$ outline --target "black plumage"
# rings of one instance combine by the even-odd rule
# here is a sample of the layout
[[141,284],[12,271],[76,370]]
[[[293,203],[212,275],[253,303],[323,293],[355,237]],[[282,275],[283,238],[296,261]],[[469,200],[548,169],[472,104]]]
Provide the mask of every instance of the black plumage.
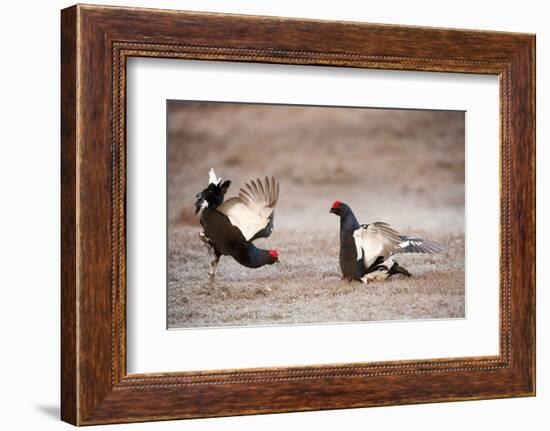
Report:
[[208,208],[214,209],[221,205],[224,199],[224,197],[231,183],[232,182],[228,180],[220,184],[213,183],[209,183],[207,187],[200,192],[196,194],[195,198],[196,198],[194,205],[195,207],[195,215],[199,212],[201,208],[210,207]]
[[339,260],[342,276],[342,278],[348,281],[359,280],[366,274],[367,270],[362,259],[358,258],[357,251],[353,234],[360,226],[353,212],[349,206],[336,200],[329,212],[336,214],[340,217],[340,241]]
[[219,256],[226,255],[233,257],[238,263],[249,268],[257,268],[275,262],[273,250],[263,250],[256,247],[252,241],[246,241],[238,227],[232,225],[227,217],[215,209],[205,208],[201,214],[200,221],[204,230],[204,234],[210,241],[213,247],[215,254]]

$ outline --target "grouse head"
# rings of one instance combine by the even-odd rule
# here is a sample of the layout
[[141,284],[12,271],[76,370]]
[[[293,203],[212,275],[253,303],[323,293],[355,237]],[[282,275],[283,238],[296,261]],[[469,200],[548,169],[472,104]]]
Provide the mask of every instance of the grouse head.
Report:
[[328,213],[332,213],[340,217],[344,216],[350,209],[348,205],[338,200],[336,200],[332,205]]
[[274,263],[279,262],[278,255],[278,254],[277,250],[268,250],[268,253],[271,259],[271,262],[268,264],[272,264]]

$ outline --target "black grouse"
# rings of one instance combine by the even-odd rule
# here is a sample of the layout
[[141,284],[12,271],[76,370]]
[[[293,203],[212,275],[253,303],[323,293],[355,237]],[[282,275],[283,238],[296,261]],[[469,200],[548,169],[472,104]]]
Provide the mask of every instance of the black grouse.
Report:
[[253,244],[254,239],[270,237],[274,224],[274,208],[277,202],[279,194],[279,183],[273,178],[266,178],[263,182],[259,179],[246,183],[237,196],[224,201],[224,197],[231,183],[230,181],[222,182],[211,168],[209,175],[209,184],[203,191],[197,194],[195,203],[196,213],[202,209],[200,221],[204,231],[199,234],[201,239],[205,244],[213,258],[209,275],[210,280],[214,279],[217,265],[222,255],[232,256],[238,263],[249,268],[256,268],[278,262],[278,254],[276,250],[266,250],[258,248]]
[[348,281],[358,280],[366,283],[373,281],[380,281],[397,274],[408,276],[412,275],[402,267],[393,259],[393,255],[399,253],[438,253],[443,251],[442,247],[434,242],[411,236],[401,235],[387,224],[382,222],[360,225],[350,207],[343,202],[335,201],[329,211],[340,217],[340,251],[339,256],[342,278]]

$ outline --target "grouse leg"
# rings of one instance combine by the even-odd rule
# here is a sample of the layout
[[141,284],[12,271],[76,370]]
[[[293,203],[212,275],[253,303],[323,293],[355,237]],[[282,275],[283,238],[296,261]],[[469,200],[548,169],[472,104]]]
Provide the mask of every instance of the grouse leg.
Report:
[[216,250],[212,242],[203,232],[199,232],[199,237],[204,244],[208,251],[208,253],[214,258],[211,262],[211,269],[208,273],[209,280],[212,282],[214,280],[216,269],[220,259],[221,255]]
[[207,249],[208,253],[212,256],[216,255],[215,254],[214,250],[214,246],[210,239],[203,233],[205,232],[200,232],[199,235],[199,237],[204,244]]
[[214,250],[214,258],[211,263],[211,269],[208,274],[209,278],[209,279],[212,283],[214,280],[215,274],[221,255]]

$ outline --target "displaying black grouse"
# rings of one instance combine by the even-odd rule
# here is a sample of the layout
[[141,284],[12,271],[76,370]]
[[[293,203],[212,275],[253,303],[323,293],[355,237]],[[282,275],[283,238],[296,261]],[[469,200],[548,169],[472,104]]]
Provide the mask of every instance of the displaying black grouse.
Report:
[[230,181],[222,182],[211,168],[209,175],[209,184],[203,191],[197,194],[195,203],[196,213],[202,209],[200,220],[203,230],[199,235],[213,257],[209,278],[213,281],[219,260],[222,255],[232,256],[238,263],[249,268],[256,268],[278,262],[278,254],[276,250],[266,250],[257,248],[253,243],[255,239],[270,237],[274,226],[274,208],[277,202],[279,194],[279,183],[273,178],[266,178],[263,182],[259,179],[246,183],[237,196],[224,201],[224,197],[231,183]]
[[434,242],[411,236],[401,235],[387,224],[382,222],[360,225],[350,207],[343,202],[335,201],[329,211],[340,217],[340,252],[339,256],[342,278],[348,281],[356,280],[366,283],[373,281],[380,281],[397,274],[408,276],[412,275],[397,263],[392,256],[398,253],[437,253],[442,252],[443,248]]

